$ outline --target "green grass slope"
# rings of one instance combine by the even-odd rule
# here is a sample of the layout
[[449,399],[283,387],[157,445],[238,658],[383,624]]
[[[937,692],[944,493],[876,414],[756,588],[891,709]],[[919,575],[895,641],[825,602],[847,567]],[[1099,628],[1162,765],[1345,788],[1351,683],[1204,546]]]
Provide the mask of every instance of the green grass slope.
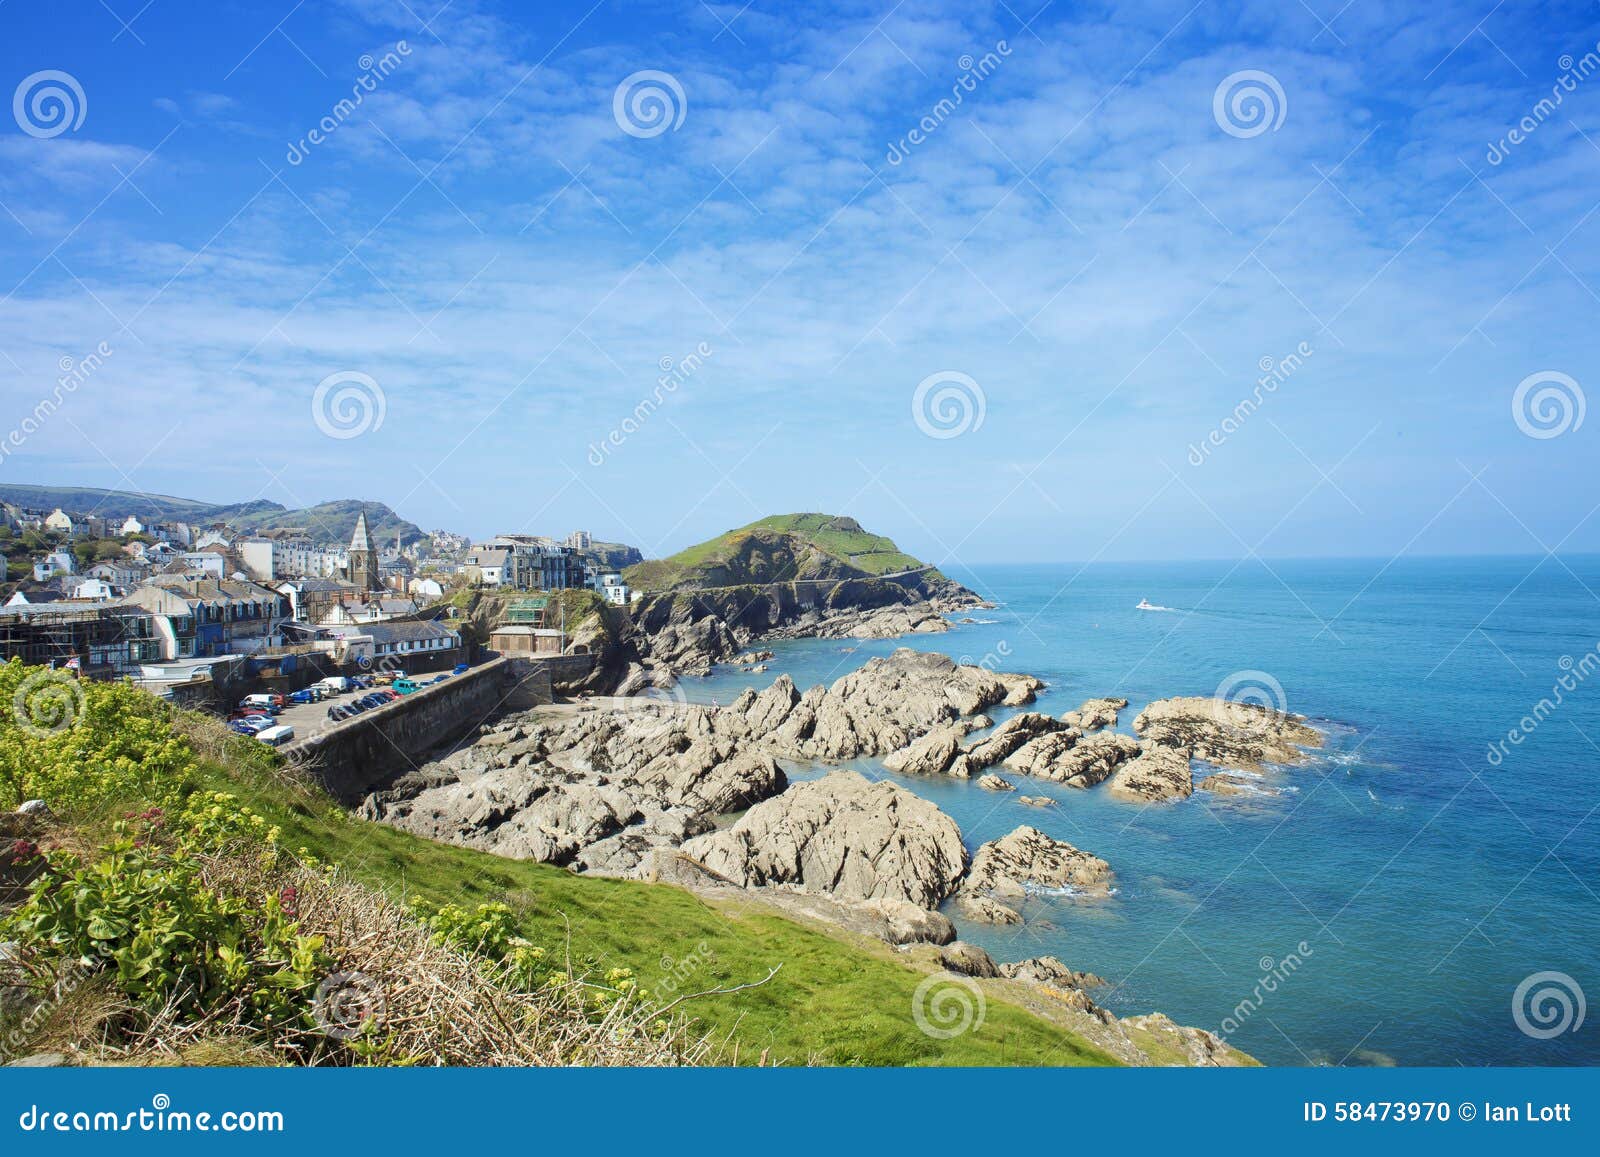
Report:
[[716,906],[674,886],[581,876],[550,866],[440,844],[351,817],[314,789],[288,784],[278,775],[215,763],[207,766],[205,788],[230,791],[283,828],[285,847],[303,845],[319,858],[340,863],[363,883],[441,904],[507,903],[516,913],[522,935],[551,952],[569,952],[579,972],[629,967],[650,992],[670,998],[757,982],[777,968],[769,982],[740,991],[698,998],[680,1007],[724,1043],[722,1061],[754,1064],[765,1051],[770,1062],[881,1065],[1113,1065],[1119,1063],[1094,1045],[1046,1020],[990,997],[981,1027],[945,1041],[920,1032],[912,1015],[914,994],[926,974],[899,962],[886,944],[852,943],[754,907]]
[[[900,550],[891,539],[865,531],[853,518],[815,513],[770,516],[659,560],[647,560],[624,571],[629,584],[648,591],[658,591],[770,583],[819,578],[845,579],[871,577],[918,568],[925,564]],[[937,572],[930,572],[930,578],[940,578]]]

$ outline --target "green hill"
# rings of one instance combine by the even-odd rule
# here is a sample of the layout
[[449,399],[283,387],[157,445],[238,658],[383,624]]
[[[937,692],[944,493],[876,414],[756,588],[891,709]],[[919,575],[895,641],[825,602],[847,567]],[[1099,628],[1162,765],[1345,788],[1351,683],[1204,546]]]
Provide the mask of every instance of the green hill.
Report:
[[[641,562],[623,572],[630,585],[651,592],[787,582],[799,580],[869,578],[913,570],[926,565],[902,551],[889,538],[867,532],[853,518],[815,513],[769,516],[663,559]],[[928,582],[948,582],[936,569],[924,571]]]

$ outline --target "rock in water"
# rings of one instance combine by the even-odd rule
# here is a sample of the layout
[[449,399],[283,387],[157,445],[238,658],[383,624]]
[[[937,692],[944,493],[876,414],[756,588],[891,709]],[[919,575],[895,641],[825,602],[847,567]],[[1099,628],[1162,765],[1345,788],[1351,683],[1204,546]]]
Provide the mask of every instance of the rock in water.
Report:
[[978,786],[986,790],[1001,792],[1015,790],[1015,785],[1001,777],[993,774],[985,774],[977,780]]
[[1006,767],[1025,775],[1046,779],[1076,788],[1089,788],[1107,779],[1120,764],[1137,756],[1141,750],[1137,741],[1128,736],[1113,732],[1103,732],[1085,737],[1073,729],[1045,735],[1029,742],[1003,762]]
[[1023,899],[1031,888],[1068,889],[1092,895],[1107,895],[1113,871],[1106,862],[1063,841],[1057,841],[1034,827],[1023,825],[1001,839],[984,844],[979,849],[957,895],[957,903],[970,918],[995,923],[996,905],[1016,914],[1010,904]]
[[1128,707],[1128,700],[1121,698],[1099,698],[1086,701],[1076,710],[1065,714],[1062,718],[1064,722],[1085,732],[1089,732],[1116,725],[1119,711]]
[[1201,790],[1224,796],[1238,796],[1277,797],[1283,795],[1278,789],[1267,785],[1249,777],[1225,773],[1219,773],[1208,776],[1195,786]]
[[1042,735],[1068,730],[1068,724],[1039,712],[1022,712],[1008,719],[969,747],[967,753],[974,764],[980,767],[986,767],[1005,759],[1026,743]]
[[780,795],[750,809],[730,828],[688,841],[683,848],[713,871],[745,887],[788,884],[849,899],[901,899],[933,909],[954,890],[968,859],[956,824],[934,805],[888,781],[872,783],[855,772],[834,772],[818,780],[797,784]]
[[1193,790],[1189,758],[1186,752],[1163,746],[1151,746],[1136,758],[1120,767],[1112,777],[1107,789],[1112,796],[1137,802],[1164,802],[1189,797]]
[[1321,747],[1323,737],[1300,717],[1255,704],[1229,702],[1213,698],[1179,697],[1152,702],[1134,721],[1134,731],[1151,743],[1187,751],[1195,760],[1252,771],[1264,763],[1297,763],[1306,758],[1300,747]]

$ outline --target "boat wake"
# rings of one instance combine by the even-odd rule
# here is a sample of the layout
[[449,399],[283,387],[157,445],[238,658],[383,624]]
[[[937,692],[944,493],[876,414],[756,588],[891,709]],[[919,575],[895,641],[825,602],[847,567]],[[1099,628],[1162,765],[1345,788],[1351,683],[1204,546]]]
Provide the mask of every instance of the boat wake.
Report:
[[1173,613],[1177,613],[1175,608],[1160,605],[1152,604],[1146,599],[1141,598],[1140,602],[1136,605],[1135,609],[1141,611]]

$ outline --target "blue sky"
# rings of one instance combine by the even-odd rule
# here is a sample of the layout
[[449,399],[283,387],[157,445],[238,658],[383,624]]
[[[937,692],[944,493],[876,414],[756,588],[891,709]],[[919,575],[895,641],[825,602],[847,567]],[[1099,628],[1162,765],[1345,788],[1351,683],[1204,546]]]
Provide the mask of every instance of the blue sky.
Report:
[[[1600,372],[1600,56],[1600,12],[1593,4],[1145,3],[551,4],[373,0],[295,3],[11,2],[0,6],[0,61],[13,115],[0,121],[0,336],[0,481],[93,484],[228,501],[379,498],[428,529],[565,531],[576,526],[662,554],[770,512],[849,512],[923,557],[950,562],[1600,550],[1593,468],[1600,418],[1578,419]],[[30,431],[19,426],[101,342],[110,353]],[[65,121],[28,98],[53,85],[72,106]]]

